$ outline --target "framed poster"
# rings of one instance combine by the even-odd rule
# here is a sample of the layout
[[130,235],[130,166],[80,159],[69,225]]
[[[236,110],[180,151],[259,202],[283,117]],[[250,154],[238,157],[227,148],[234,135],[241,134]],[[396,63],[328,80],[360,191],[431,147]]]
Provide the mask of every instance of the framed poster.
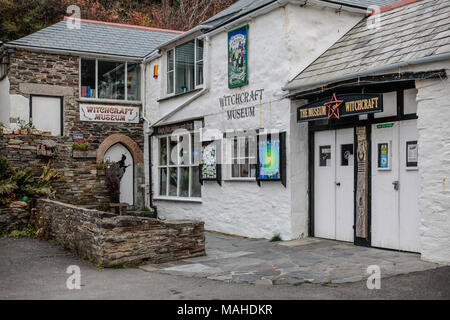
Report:
[[200,182],[203,183],[203,181],[218,181],[220,184],[221,176],[220,167],[218,163],[220,147],[219,141],[208,141],[202,143],[201,153],[200,172]]
[[325,146],[320,146],[319,149],[319,166],[322,167],[330,167],[331,165],[331,146],[329,145]]
[[389,143],[378,143],[378,159],[377,164],[378,170],[390,170],[390,156]]
[[228,32],[228,86],[230,89],[248,84],[248,25],[246,25],[235,29]]
[[411,170],[412,169],[417,169],[418,163],[418,145],[417,141],[407,141],[406,144],[406,168]]
[[285,133],[281,133],[279,134],[258,135],[257,144],[257,176],[256,178],[259,185],[261,181],[281,181],[284,186],[286,186],[285,168],[286,164],[285,157]]

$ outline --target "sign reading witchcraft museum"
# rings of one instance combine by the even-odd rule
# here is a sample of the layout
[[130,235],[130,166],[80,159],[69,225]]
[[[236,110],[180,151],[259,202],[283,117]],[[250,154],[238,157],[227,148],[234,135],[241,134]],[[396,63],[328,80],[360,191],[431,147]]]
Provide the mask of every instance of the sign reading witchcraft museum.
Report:
[[132,123],[139,123],[139,107],[123,106],[106,105],[102,105],[80,104],[80,121],[107,122]]
[[[219,99],[219,103],[222,108],[230,106],[237,106],[248,103],[257,103],[262,101],[264,89],[256,89],[258,90],[253,90],[235,93],[231,95],[224,96]],[[255,105],[250,106],[232,109],[226,111],[227,120],[231,120],[240,119],[251,117],[255,117]]]
[[299,107],[297,111],[297,118],[298,122],[328,119],[333,119],[331,118],[340,119],[341,117],[356,116],[354,115],[382,112],[383,110],[383,98],[381,94],[344,94],[340,95],[332,94],[334,95],[330,98],[325,99]]

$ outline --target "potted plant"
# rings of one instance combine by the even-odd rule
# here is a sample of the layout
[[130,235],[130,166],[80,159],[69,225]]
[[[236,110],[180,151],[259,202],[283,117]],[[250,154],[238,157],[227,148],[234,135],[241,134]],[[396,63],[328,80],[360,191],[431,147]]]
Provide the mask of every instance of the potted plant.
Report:
[[89,143],[87,142],[83,142],[85,143],[73,143],[72,147],[73,153],[73,158],[96,158],[96,151],[93,146]]

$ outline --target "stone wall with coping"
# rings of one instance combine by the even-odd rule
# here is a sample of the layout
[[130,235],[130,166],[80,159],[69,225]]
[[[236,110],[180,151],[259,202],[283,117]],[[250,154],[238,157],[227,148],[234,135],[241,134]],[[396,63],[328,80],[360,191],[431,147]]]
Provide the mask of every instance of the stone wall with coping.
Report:
[[95,210],[86,209],[49,200],[38,200],[36,206],[36,221],[39,235],[46,235],[54,239],[61,245],[94,263],[107,267],[131,263],[135,264],[145,261],[151,263],[163,263],[177,260],[205,255],[204,223],[197,221],[163,221],[149,218],[128,216],[120,216]]

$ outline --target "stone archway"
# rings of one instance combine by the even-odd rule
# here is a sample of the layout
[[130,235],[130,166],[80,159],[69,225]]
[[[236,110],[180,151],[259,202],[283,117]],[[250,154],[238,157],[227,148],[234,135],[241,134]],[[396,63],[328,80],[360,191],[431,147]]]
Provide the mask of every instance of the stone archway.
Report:
[[101,143],[97,151],[97,163],[103,162],[105,153],[109,148],[118,143],[123,144],[131,153],[133,157],[135,164],[144,164],[144,157],[143,153],[138,144],[129,137],[125,135],[116,133],[109,136]]
[[102,163],[105,157],[105,153],[113,146],[119,144],[123,145],[127,149],[128,149],[132,156],[134,164],[133,169],[133,179],[134,209],[145,207],[145,201],[143,191],[145,191],[144,160],[144,155],[138,144],[129,137],[125,135],[116,133],[109,136],[102,142],[97,150],[97,158],[96,160],[98,164]]

